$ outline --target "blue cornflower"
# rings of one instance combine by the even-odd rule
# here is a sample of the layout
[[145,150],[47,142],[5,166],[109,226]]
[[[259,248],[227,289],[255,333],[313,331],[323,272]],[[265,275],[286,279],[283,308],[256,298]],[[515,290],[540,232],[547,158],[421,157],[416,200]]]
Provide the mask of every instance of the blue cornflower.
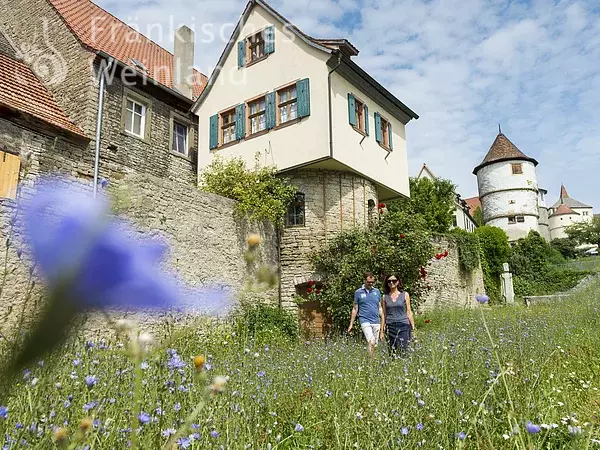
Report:
[[541,427],[531,422],[527,422],[526,426],[527,432],[531,434],[535,434],[541,431]]
[[81,360],[80,359],[77,359],[73,360],[73,365],[76,367],[80,365],[81,364]]
[[489,301],[489,297],[487,295],[483,294],[478,294],[475,298],[480,304],[484,304],[488,302]]
[[8,407],[6,406],[0,406],[0,419],[7,419],[8,417]]
[[422,399],[418,399],[417,403],[419,407],[423,407],[425,404],[425,403]]
[[85,349],[87,350],[91,349],[95,347],[95,344],[94,343],[90,341],[86,341],[85,345]]
[[258,372],[257,375],[257,376],[262,378],[263,376],[264,378],[265,372],[266,371],[262,371],[262,370]]
[[462,395],[462,391],[458,389],[456,389],[455,392],[457,396],[461,396]]
[[139,415],[138,413],[138,419],[140,423],[141,424],[143,425],[148,423],[149,421],[150,423],[151,418],[147,413],[143,412],[142,411]]
[[164,437],[168,437],[176,433],[176,430],[173,428],[167,428],[167,429],[161,432],[162,436]]
[[178,439],[177,442],[180,448],[186,449],[187,448],[191,445],[191,440],[187,437],[182,437]]
[[169,359],[167,363],[167,367],[170,369],[181,369],[185,367],[186,365],[185,361],[183,361],[181,357],[177,354],[175,350],[169,351],[170,355],[171,353],[171,358]]
[[143,370],[145,370],[149,368],[149,364],[145,361],[140,364],[140,368]]
[[422,423],[418,423],[416,426],[416,429],[419,431],[423,430],[424,426]]
[[31,373],[32,373],[30,369],[25,369],[24,372],[23,376],[23,380],[27,380],[31,377]]
[[219,437],[220,435],[219,431],[213,430],[210,432],[210,436],[215,439]]
[[408,435],[409,433],[409,431],[407,427],[402,427],[401,430],[401,434],[404,435]]
[[92,375],[89,375],[85,377],[85,382],[88,388],[92,388],[97,382],[97,380],[96,376]]
[[462,432],[459,432],[457,436],[459,440],[464,441],[466,437],[466,433],[461,431]]
[[96,407],[97,406],[97,402],[95,400],[83,405],[83,411],[86,412]]
[[181,405],[178,401],[178,403],[175,403],[173,409],[177,412],[181,410]]
[[104,189],[108,187],[110,183],[108,179],[104,178],[100,178],[98,182],[99,186]]
[[302,432],[304,431],[304,427],[299,423],[298,422],[295,426],[295,431],[298,432]]

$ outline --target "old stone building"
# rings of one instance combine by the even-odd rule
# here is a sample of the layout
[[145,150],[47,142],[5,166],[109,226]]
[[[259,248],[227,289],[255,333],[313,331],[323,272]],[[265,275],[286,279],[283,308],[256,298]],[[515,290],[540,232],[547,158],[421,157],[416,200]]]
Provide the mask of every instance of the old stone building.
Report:
[[566,238],[565,228],[578,222],[589,222],[593,220],[593,209],[592,207],[569,196],[564,185],[561,186],[559,198],[552,206],[549,210],[549,223],[550,235],[552,239],[562,238]]
[[[65,158],[53,168],[90,180],[105,177],[114,182],[131,173],[146,173],[180,182],[196,184],[197,125],[189,109],[205,85],[205,77],[192,69],[193,53],[193,33],[188,29],[179,30],[175,56],[88,0],[15,0],[10,3],[10,10],[0,13],[0,29],[3,35],[1,49],[22,62],[37,75],[58,106],[80,131],[88,143],[71,154],[60,152]],[[15,152],[27,151],[32,144],[26,140],[16,143],[13,138],[11,145]]]

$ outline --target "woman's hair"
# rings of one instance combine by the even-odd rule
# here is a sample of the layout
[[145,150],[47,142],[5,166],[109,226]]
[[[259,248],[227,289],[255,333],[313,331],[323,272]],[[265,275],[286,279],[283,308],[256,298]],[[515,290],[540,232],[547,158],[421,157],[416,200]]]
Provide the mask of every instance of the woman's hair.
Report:
[[389,278],[394,277],[399,280],[397,285],[398,291],[403,291],[403,284],[401,278],[395,273],[391,273],[386,276],[384,282],[384,293],[388,295],[391,291],[388,281]]

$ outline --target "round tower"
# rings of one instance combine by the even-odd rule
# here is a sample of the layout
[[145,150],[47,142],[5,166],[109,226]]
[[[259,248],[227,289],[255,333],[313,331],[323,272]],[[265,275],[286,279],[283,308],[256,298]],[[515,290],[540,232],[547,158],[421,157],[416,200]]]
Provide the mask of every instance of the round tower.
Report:
[[537,182],[536,169],[538,162],[533,158],[527,156],[522,152],[500,131],[483,161],[472,172],[477,176],[479,195],[482,206],[484,224],[499,227],[507,233],[510,242],[526,236],[532,230],[539,231],[539,191]]

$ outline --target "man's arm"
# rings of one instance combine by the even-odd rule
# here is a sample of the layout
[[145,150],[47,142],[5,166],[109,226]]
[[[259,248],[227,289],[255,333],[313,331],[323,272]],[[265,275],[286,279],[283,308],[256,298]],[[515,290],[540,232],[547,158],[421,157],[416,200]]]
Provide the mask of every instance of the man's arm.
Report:
[[350,324],[348,330],[348,332],[351,332],[355,320],[358,313],[358,304],[356,303],[355,302],[351,313]]

